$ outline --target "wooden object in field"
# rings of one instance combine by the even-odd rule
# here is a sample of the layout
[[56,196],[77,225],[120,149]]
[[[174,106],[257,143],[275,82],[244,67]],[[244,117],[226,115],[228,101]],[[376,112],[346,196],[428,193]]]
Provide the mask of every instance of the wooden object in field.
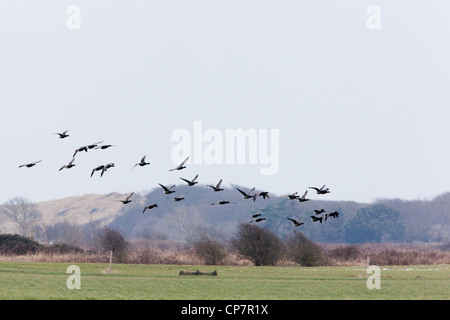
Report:
[[109,267],[109,273],[111,273],[112,258],[113,252],[111,248],[110,252]]
[[217,276],[217,271],[215,271],[207,273],[202,272],[198,270],[191,272],[192,271],[187,271],[181,270],[179,273],[180,276],[185,275],[200,275],[213,276]]

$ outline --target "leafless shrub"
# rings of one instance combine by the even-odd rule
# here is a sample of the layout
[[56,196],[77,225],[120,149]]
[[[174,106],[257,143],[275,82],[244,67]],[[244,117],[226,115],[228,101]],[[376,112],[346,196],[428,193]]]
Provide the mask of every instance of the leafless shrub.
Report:
[[310,240],[302,233],[298,231],[294,231],[289,237],[286,242],[286,254],[288,259],[297,263],[303,266],[313,266],[322,265],[326,264],[326,259],[322,249],[319,245]]
[[360,258],[361,252],[361,250],[359,245],[342,245],[338,247],[329,251],[328,253],[328,257],[337,261],[352,261],[357,260],[359,256]]
[[217,241],[207,237],[198,240],[193,243],[194,251],[195,255],[200,259],[207,265],[214,265],[221,264],[225,258],[227,254],[224,245]]
[[238,231],[235,237],[231,239],[232,247],[241,255],[252,261],[255,266],[274,265],[283,257],[283,243],[274,233],[258,226],[247,223],[242,223],[238,225]]

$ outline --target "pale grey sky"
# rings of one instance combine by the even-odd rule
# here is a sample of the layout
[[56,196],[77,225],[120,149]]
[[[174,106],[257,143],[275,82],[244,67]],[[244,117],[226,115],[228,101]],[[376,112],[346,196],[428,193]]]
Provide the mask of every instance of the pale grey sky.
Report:
[[[42,1],[5,0],[0,2],[0,104],[2,112],[0,131],[0,202],[19,196],[41,201],[92,193],[148,191],[162,184],[181,183],[178,177],[192,178],[199,173],[199,183],[214,183],[223,178],[225,186],[238,184],[282,195],[325,184],[331,189],[326,199],[366,201],[382,198],[425,199],[449,191],[450,82],[450,3],[446,1],[312,1]],[[168,172],[175,164],[170,155],[176,143],[170,139],[175,130],[185,129],[194,134],[194,121],[201,121],[203,130],[213,129],[222,133],[235,129],[279,129],[279,171],[273,175],[260,175],[260,164],[229,165],[189,164],[184,171]],[[58,171],[60,167],[69,162],[76,147],[99,141],[117,146],[106,150],[94,150],[77,155],[74,169]],[[380,7],[380,30],[369,30],[366,25],[369,5]],[[80,8],[80,30],[69,30],[66,24],[71,15],[66,12],[70,4]],[[102,177],[89,178],[92,167],[109,162],[117,164]],[[151,165],[130,170],[145,154]],[[33,168],[17,168],[21,163],[44,160]],[[69,130],[70,137],[61,141],[54,133]]]

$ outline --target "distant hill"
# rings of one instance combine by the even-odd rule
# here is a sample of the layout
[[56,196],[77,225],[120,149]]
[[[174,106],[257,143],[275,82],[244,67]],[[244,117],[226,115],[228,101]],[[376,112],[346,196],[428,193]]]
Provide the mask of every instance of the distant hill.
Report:
[[88,224],[92,219],[107,224],[113,221],[117,215],[120,215],[122,207],[120,202],[116,200],[122,199],[124,195],[117,193],[111,193],[104,195],[90,194],[36,203],[40,212],[42,213],[42,220],[45,225],[51,225],[66,221],[77,224]]
[[[301,203],[296,200],[290,200],[286,196],[273,196],[269,194],[270,198],[244,199],[235,187],[248,192],[251,188],[243,186],[236,186],[217,192],[206,186],[198,185],[191,187],[185,185],[177,185],[173,194],[165,195],[160,187],[145,194],[134,194],[131,203],[125,205],[118,201],[125,198],[127,194],[112,193],[105,195],[87,195],[37,203],[39,209],[43,215],[43,221],[47,226],[65,221],[82,225],[87,224],[92,220],[120,231],[126,238],[151,237],[184,240],[194,236],[198,230],[212,230],[226,238],[232,236],[239,222],[252,222],[251,214],[264,209],[261,215],[267,219],[257,224],[273,231],[281,237],[285,237],[295,228],[287,218],[302,219],[303,225],[297,228],[312,240],[322,242],[358,242],[358,233],[363,243],[365,234],[373,232],[377,242],[402,241],[406,242],[417,241],[450,241],[450,193],[443,194],[431,200],[419,200],[409,201],[397,199],[382,199],[369,204],[350,201],[326,201],[326,195],[318,195],[312,190],[309,195],[310,201]],[[328,213],[337,210],[340,214],[337,219],[330,218],[322,223],[312,222],[310,216],[314,215],[314,209],[323,209]],[[144,206],[157,203],[159,207],[143,212]],[[370,217],[358,222],[355,216],[364,214]],[[375,219],[389,211],[391,216],[384,217],[382,222]],[[174,201],[172,197],[184,195],[184,201]],[[223,200],[231,202],[223,205],[211,205]],[[396,224],[394,229],[389,224]]]

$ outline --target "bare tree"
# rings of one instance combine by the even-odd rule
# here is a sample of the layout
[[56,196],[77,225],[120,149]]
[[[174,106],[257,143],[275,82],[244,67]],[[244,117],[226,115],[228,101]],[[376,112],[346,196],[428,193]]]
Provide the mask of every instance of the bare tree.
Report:
[[49,241],[61,242],[69,245],[76,246],[80,246],[83,242],[84,233],[82,226],[70,221],[65,220],[62,222],[56,223],[56,224],[45,227],[44,236],[45,240],[51,242]]
[[312,241],[305,236],[302,232],[295,230],[290,235],[286,242],[286,246],[287,256],[293,261],[303,266],[310,266],[325,265],[325,257],[322,248],[317,244]]
[[111,268],[113,256],[114,253],[119,262],[126,260],[126,248],[128,247],[128,243],[121,234],[117,231],[107,227],[103,227],[105,228],[101,229],[98,235],[99,243],[100,247],[105,251],[109,251],[110,255],[109,270],[111,273]]
[[3,204],[0,208],[0,215],[5,217],[16,225],[19,230],[20,235],[27,237],[32,236],[32,231],[34,227],[36,227],[41,220],[42,216],[37,207],[37,205],[25,198],[17,196],[11,199]]
[[238,226],[238,231],[235,237],[231,238],[231,245],[236,249],[239,254],[251,260],[255,266],[271,265],[275,265],[280,258],[281,260],[283,253],[283,243],[274,233],[258,226],[247,223],[240,223]]
[[208,265],[216,265],[221,263],[227,257],[227,252],[223,240],[223,234],[218,230],[214,228],[209,228],[199,225],[192,230],[193,234],[190,236],[195,255],[202,260]]

